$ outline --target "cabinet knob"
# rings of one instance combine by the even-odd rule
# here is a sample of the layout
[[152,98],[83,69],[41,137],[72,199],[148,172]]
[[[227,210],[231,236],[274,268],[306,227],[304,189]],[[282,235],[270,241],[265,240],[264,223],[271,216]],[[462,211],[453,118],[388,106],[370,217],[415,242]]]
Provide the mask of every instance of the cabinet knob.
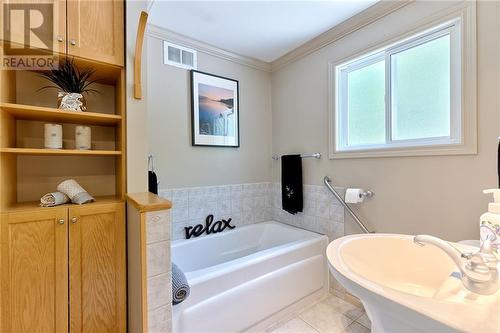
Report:
[[77,221],[77,217],[72,217],[71,220],[72,223],[76,223]]
[[72,39],[71,38],[70,43],[73,47],[74,46],[76,45],[76,40]]
[[59,219],[58,222],[58,224],[62,224],[61,225],[65,223],[65,220],[63,219]]
[[59,42],[63,42],[64,40],[64,38],[62,36],[58,35],[57,38],[58,43]]

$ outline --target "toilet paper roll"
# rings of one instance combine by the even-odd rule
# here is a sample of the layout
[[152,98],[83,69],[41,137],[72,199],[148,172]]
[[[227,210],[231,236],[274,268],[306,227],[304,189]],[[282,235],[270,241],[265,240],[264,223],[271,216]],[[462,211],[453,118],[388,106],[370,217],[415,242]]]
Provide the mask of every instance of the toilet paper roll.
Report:
[[354,204],[363,202],[364,200],[364,196],[361,194],[365,192],[364,191],[363,189],[352,188],[348,188],[345,193],[345,202],[348,203],[354,203]]

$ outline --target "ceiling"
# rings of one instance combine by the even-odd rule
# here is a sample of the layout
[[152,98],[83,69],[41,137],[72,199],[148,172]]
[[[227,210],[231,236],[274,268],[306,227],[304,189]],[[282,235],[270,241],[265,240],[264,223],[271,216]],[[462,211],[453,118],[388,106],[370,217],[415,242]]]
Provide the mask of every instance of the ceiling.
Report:
[[151,8],[149,16],[149,22],[156,25],[197,40],[228,51],[270,63],[315,37],[379,1],[377,0],[341,0],[319,1],[179,1],[155,0]]

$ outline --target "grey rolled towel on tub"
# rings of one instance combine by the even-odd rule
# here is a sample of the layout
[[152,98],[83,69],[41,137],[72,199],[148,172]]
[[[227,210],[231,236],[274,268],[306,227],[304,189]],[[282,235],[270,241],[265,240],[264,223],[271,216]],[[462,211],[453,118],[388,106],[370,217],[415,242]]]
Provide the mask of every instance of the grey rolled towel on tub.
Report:
[[188,297],[190,293],[190,288],[185,275],[179,267],[174,263],[172,263],[172,304],[175,305],[180,303]]

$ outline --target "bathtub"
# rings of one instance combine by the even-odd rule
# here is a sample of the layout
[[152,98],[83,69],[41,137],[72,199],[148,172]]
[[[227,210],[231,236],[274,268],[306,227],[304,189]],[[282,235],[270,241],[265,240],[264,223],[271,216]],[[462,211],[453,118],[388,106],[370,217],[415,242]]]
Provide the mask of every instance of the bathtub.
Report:
[[188,240],[180,240],[172,242],[172,259],[185,273],[191,288],[191,295],[183,302],[173,307],[173,328],[176,333],[227,332],[239,332],[249,330],[270,321],[270,319],[283,314],[301,301],[328,290],[328,276],[326,256],[327,237],[322,235],[276,222],[267,222],[245,226],[221,233]]

